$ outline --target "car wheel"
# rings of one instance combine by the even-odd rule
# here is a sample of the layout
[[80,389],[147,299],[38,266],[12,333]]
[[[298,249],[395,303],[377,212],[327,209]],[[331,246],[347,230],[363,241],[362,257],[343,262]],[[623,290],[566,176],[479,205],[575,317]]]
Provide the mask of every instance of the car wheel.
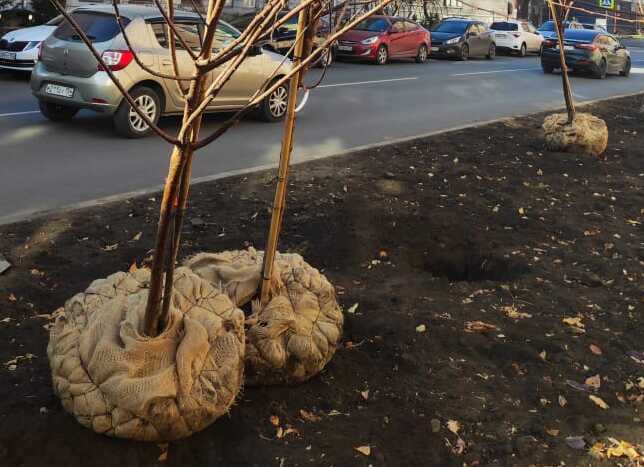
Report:
[[387,63],[389,57],[388,56],[388,50],[386,46],[384,45],[380,45],[377,51],[375,63],[378,65],[383,65]]
[[552,74],[554,71],[554,67],[550,65],[547,65],[542,63],[542,69],[545,75],[546,74]]
[[524,42],[521,46],[519,53],[520,58],[521,57],[525,57],[527,53],[527,48],[525,43]]
[[[122,136],[129,138],[138,138],[143,137],[151,133],[152,129],[148,124],[133,108],[128,101],[124,99],[114,116],[114,121],[116,132]],[[156,124],[160,118],[161,110],[161,100],[156,91],[148,87],[140,86],[131,90],[130,95],[141,111],[152,123]]]
[[594,78],[599,79],[605,79],[607,74],[607,63],[606,61],[603,57],[602,59],[594,74]]
[[421,63],[421,64],[426,62],[428,57],[428,50],[426,45],[422,43],[418,50],[415,60],[417,63]]
[[44,116],[48,119],[54,122],[71,120],[76,114],[80,110],[77,108],[71,107],[59,104],[51,103],[52,102],[39,101],[39,107],[42,114]]
[[631,62],[630,58],[628,58],[623,70],[620,73],[620,75],[624,77],[628,77],[630,74],[631,66]]
[[282,120],[287,112],[289,89],[288,85],[284,83],[276,88],[272,93],[267,96],[259,107],[258,111],[258,115],[260,119],[266,122],[274,122]]
[[537,56],[542,56],[543,52],[543,44],[541,44],[537,53],[539,55]]
[[494,43],[490,44],[486,58],[490,60],[494,59],[496,55],[496,48]]
[[460,53],[460,57],[459,55],[460,60],[464,61],[468,60],[469,56],[469,46],[466,44],[464,44],[461,48]]

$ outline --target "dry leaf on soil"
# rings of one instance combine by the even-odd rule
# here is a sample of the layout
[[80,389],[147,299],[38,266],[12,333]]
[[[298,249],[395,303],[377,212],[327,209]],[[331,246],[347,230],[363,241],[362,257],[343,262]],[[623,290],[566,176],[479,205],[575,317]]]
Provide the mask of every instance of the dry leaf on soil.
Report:
[[602,351],[600,347],[594,344],[590,344],[589,349],[590,347],[591,352],[596,355],[602,355],[603,352]]
[[362,397],[365,401],[369,399],[369,391],[368,389],[360,392],[360,393]]
[[321,417],[318,416],[310,412],[303,409],[300,409],[300,414],[303,419],[310,422],[316,422],[321,420]]
[[458,432],[460,429],[460,425],[458,421],[454,420],[448,420],[447,424],[447,428],[452,432],[455,434],[458,434]]
[[558,397],[558,401],[560,406],[563,407],[567,404],[567,400],[564,396],[560,395]]
[[366,456],[370,456],[371,452],[371,447],[367,445],[363,446],[354,447],[354,450]]
[[558,436],[560,431],[556,429],[547,429],[546,431],[550,436],[554,437]]
[[585,384],[595,389],[599,389],[601,384],[600,374],[597,374],[597,375],[590,377],[585,380]]
[[280,425],[280,421],[279,417],[275,415],[271,415],[269,419],[270,423],[274,426],[278,426]]
[[498,327],[492,324],[486,323],[482,321],[469,321],[465,323],[465,332],[471,333],[480,332],[485,332],[494,331],[498,330]]
[[354,314],[356,311],[359,305],[358,303],[354,303],[347,311],[347,313],[352,314]]
[[563,318],[563,323],[568,325],[571,326],[572,330],[576,332],[582,333],[585,332],[585,326],[582,321],[582,318],[578,316],[579,317],[573,317]]
[[425,324],[421,324],[416,327],[416,332],[421,333],[422,333],[426,332],[426,326]]
[[594,402],[597,406],[605,410],[609,408],[609,406],[604,400],[597,396],[591,395],[589,395],[589,399]]

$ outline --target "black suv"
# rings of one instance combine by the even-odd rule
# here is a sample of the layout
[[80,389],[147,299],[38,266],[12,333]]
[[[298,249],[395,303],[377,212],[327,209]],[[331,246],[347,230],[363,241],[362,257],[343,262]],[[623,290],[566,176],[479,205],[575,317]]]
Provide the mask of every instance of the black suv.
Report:
[[494,59],[496,52],[496,47],[493,36],[485,24],[479,21],[465,18],[446,18],[431,29],[431,56],[438,57],[457,58],[461,60],[466,60],[471,57],[485,57],[489,59]]

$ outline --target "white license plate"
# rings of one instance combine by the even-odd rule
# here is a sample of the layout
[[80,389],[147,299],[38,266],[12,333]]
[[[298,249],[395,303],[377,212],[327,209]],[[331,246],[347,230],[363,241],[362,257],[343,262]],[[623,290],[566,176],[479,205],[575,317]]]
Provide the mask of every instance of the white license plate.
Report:
[[500,38],[504,38],[507,36],[504,34],[496,34],[495,37]]
[[[565,45],[564,48],[564,50],[571,51],[569,50],[574,50],[574,46],[569,45]],[[557,46],[555,50],[559,51],[559,46],[558,48]]]
[[52,84],[47,84],[45,88],[45,93],[58,96],[69,98],[73,96],[74,92],[74,88],[70,87]]
[[353,47],[352,46],[338,45],[338,50],[343,51],[352,51],[353,49]]
[[0,59],[13,60],[17,59],[16,58],[16,53],[14,52],[10,52],[0,51]]
[[435,52],[440,50],[440,48],[438,47],[431,47],[431,51],[434,51]]

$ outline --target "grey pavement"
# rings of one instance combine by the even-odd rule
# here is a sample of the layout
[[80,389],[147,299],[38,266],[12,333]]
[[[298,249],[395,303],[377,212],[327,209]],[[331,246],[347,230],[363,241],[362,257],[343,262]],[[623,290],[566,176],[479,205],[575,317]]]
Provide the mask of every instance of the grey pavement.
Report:
[[[511,57],[463,62],[432,60],[424,65],[407,62],[392,63],[382,67],[365,64],[337,63],[331,68],[323,85],[313,91],[306,107],[298,116],[294,160],[299,161],[340,153],[353,148],[499,118],[541,111],[563,105],[560,75],[543,75],[537,56],[523,58]],[[55,209],[100,198],[157,187],[163,182],[168,166],[169,145],[156,137],[135,140],[121,139],[114,133],[110,118],[84,110],[69,123],[51,123],[37,112],[37,103],[29,91],[28,80],[0,73],[0,223],[25,217],[39,211]],[[193,170],[194,177],[206,177],[227,172],[275,164],[278,160],[281,125],[245,120],[222,138],[198,153]],[[642,91],[644,86],[644,49],[633,48],[633,72],[630,78],[612,76],[602,81],[580,76],[573,77],[572,83],[575,96],[579,102]],[[221,115],[206,116],[203,132],[213,130],[225,117]],[[162,120],[161,127],[174,131],[180,121],[174,116]]]

